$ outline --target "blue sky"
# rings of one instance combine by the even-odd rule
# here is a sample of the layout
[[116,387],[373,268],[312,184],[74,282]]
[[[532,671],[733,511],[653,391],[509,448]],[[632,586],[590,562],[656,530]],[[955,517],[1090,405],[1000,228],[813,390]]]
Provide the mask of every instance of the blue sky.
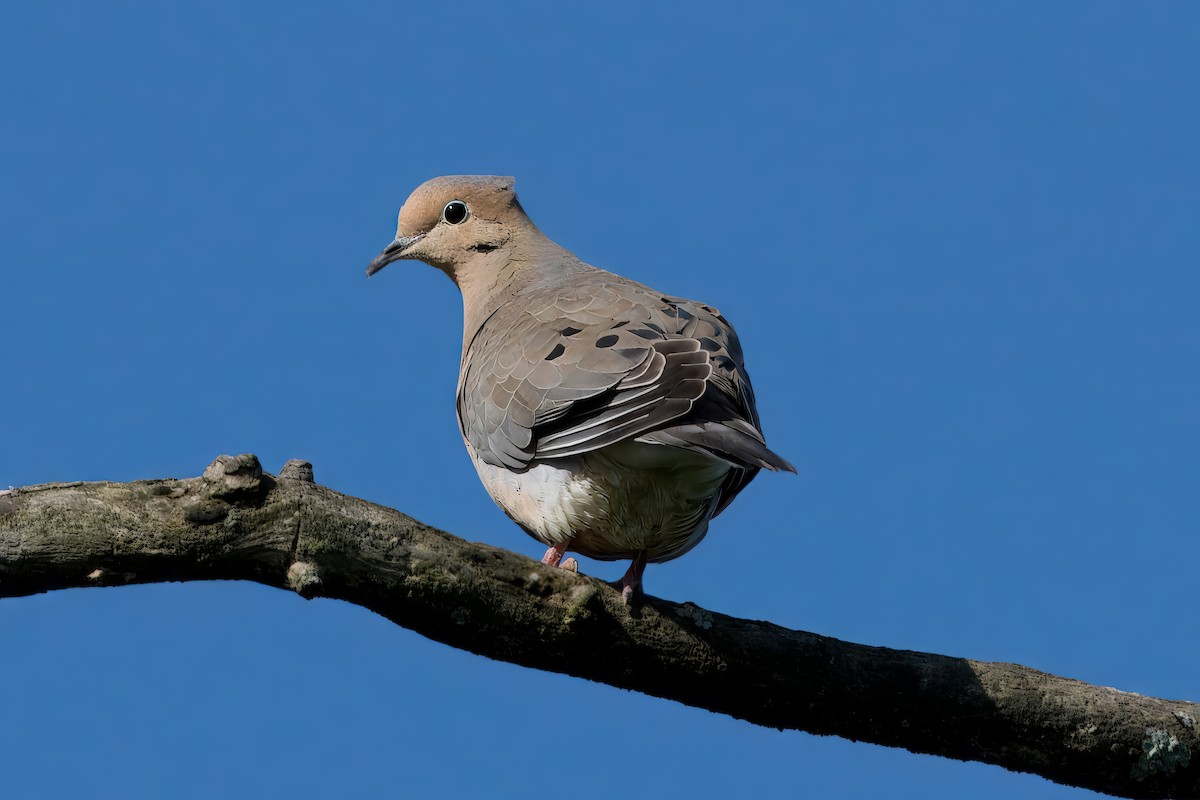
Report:
[[[691,5],[687,7],[459,3],[33,4],[7,10],[0,36],[0,235],[1,485],[196,475],[219,453],[256,452],[273,473],[290,457],[310,459],[322,484],[396,508],[460,535],[535,556],[542,552],[486,498],[463,451],[452,410],[462,314],[454,287],[431,267],[403,263],[366,282],[362,268],[393,236],[396,210],[414,186],[439,173],[514,174],[526,210],[551,237],[594,264],[717,306],[739,327],[769,441],[800,473],[760,476],[687,557],[647,570],[650,594],[854,641],[1015,663],[1148,695],[1200,700],[1194,630],[1200,475],[1200,155],[1200,7],[1189,3],[893,3]],[[615,689],[484,660],[425,640],[359,608],[245,584],[199,583],[68,592],[0,602],[0,681],[6,686],[0,769],[8,797],[377,796],[385,792],[504,798],[570,791],[573,796],[1067,798],[1089,794],[995,769],[792,732],[782,733]],[[583,571],[613,580],[625,565],[584,562]]]

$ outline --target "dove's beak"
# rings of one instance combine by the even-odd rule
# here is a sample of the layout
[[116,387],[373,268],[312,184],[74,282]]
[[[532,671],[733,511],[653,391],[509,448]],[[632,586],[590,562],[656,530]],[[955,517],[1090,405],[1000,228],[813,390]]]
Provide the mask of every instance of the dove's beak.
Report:
[[366,270],[367,277],[371,276],[389,264],[395,261],[405,257],[405,252],[414,244],[424,238],[423,234],[409,237],[398,236],[375,258],[371,261]]

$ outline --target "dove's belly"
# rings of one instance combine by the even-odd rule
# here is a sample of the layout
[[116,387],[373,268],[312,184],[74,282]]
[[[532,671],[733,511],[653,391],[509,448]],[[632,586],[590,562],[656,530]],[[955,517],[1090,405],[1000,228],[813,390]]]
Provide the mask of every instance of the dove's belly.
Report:
[[492,498],[508,515],[534,537],[549,546],[569,542],[568,550],[603,560],[632,558],[644,551],[651,562],[665,561],[683,554],[703,538],[730,466],[725,462],[696,453],[665,446],[627,441],[578,456],[535,463],[527,470],[518,473],[473,459],[480,477]]

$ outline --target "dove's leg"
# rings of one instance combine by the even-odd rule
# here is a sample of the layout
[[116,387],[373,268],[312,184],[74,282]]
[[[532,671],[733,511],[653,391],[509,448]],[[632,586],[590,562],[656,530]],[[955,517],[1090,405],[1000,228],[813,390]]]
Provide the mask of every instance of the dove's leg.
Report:
[[578,562],[573,558],[566,558],[564,561],[563,557],[570,543],[568,542],[550,547],[543,557],[542,562],[551,566],[558,566],[563,569],[577,573],[579,572]]
[[642,576],[646,565],[646,555],[644,551],[635,556],[629,568],[621,580],[622,601],[628,606],[634,596],[641,593]]
[[568,547],[569,541],[549,547],[542,559],[542,563],[552,566],[559,566]]

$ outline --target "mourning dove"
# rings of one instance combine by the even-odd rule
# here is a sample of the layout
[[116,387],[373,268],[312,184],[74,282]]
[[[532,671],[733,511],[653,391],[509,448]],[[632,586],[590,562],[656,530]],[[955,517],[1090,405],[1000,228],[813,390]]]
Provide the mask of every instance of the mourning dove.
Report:
[[367,268],[368,277],[398,259],[418,259],[444,271],[460,288],[464,310],[464,339],[457,394],[457,413],[462,435],[480,479],[495,502],[525,531],[549,547],[542,561],[559,566],[568,550],[601,560],[633,560],[620,585],[626,603],[639,591],[645,563],[666,561],[686,553],[704,537],[710,520],[724,509],[761,469],[796,471],[788,462],[766,447],[740,345],[732,326],[711,306],[663,293],[585,263],[546,237],[524,213],[508,177],[452,176],[432,179],[416,189],[400,209],[397,236]]

